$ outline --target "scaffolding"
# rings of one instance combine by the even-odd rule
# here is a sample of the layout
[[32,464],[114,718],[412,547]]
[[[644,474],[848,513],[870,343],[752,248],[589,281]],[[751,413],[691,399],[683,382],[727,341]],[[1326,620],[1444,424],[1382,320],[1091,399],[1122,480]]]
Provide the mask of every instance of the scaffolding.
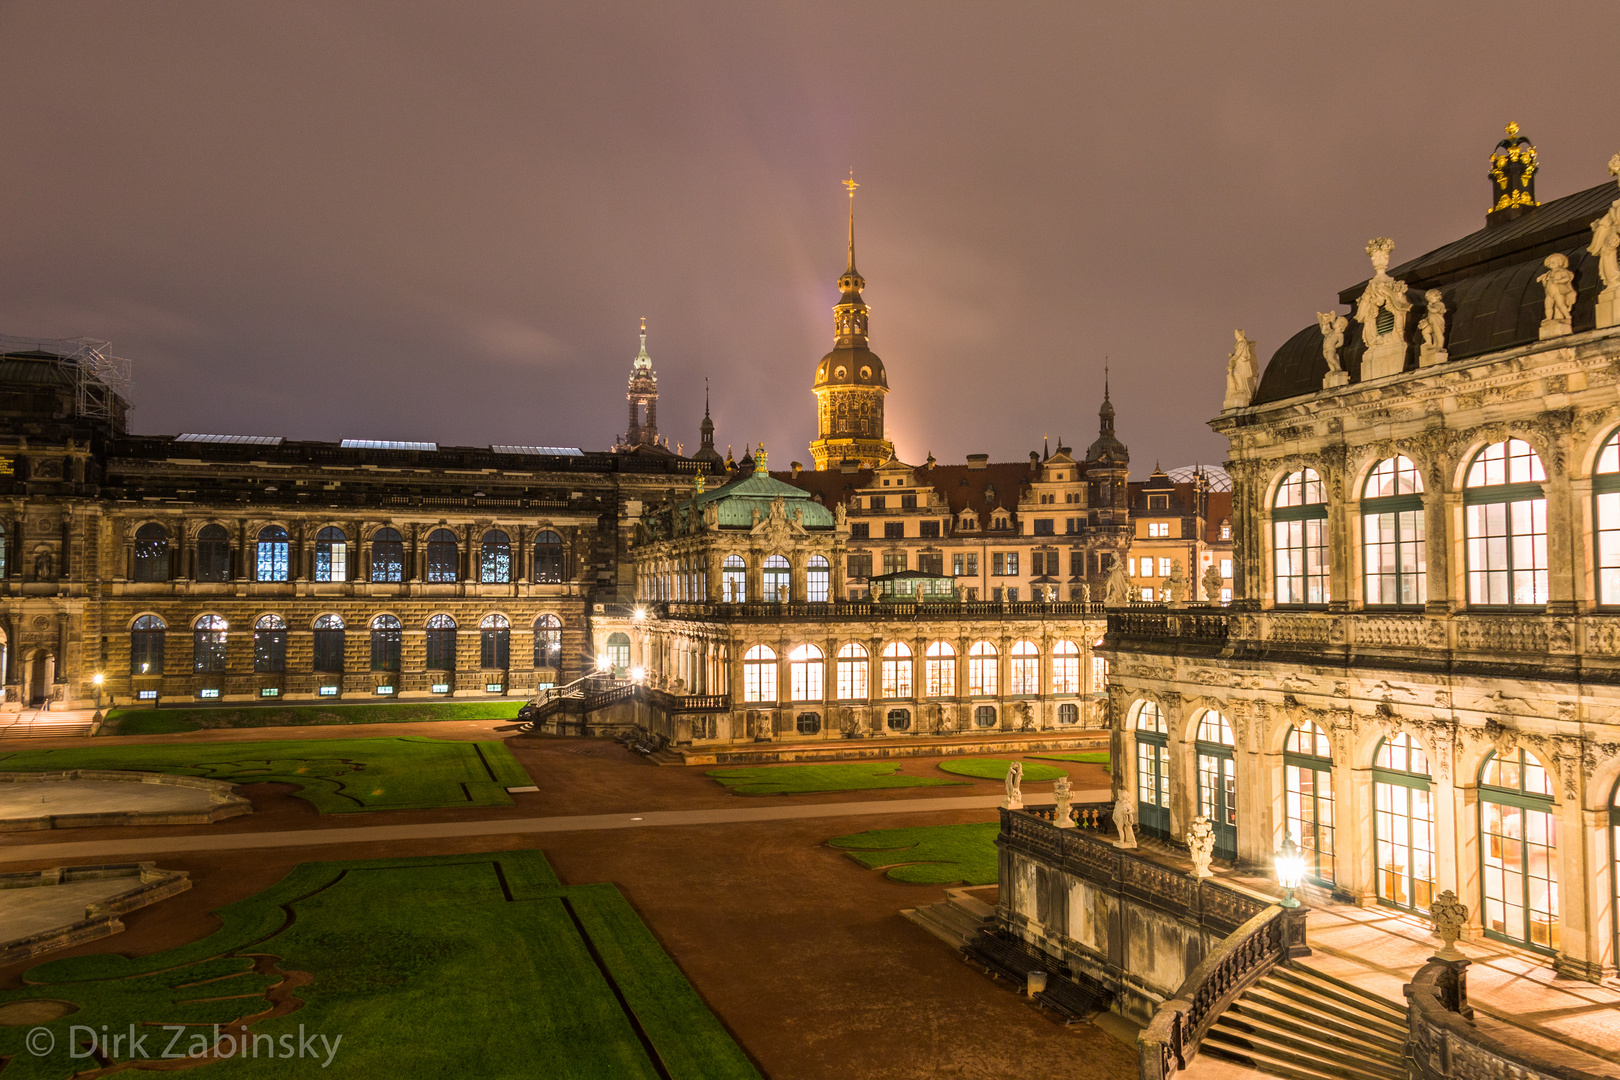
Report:
[[130,360],[109,355],[110,342],[87,337],[68,339],[29,338],[0,335],[0,352],[41,352],[56,356],[72,368],[75,387],[75,416],[80,418],[110,420],[119,419],[132,408],[132,365]]

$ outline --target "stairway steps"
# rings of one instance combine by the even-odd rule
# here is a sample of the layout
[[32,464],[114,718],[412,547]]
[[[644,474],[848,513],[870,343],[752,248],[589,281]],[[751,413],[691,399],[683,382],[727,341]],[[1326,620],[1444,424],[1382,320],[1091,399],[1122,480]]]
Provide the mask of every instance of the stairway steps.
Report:
[[1365,1054],[1374,1061],[1390,1067],[1397,1067],[1401,1059],[1400,1052],[1363,1037],[1334,1032],[1324,1026],[1319,1019],[1312,1018],[1303,1026],[1290,1017],[1264,1013],[1240,1002],[1233,1005],[1217,1021],[1215,1026],[1299,1050],[1335,1049],[1352,1054]]
[[1305,1070],[1344,1080],[1406,1080],[1405,1073],[1400,1068],[1330,1053],[1301,1052],[1297,1049],[1227,1030],[1219,1022],[1206,1033],[1200,1051],[1217,1046],[1233,1057],[1245,1056],[1251,1059],[1250,1066],[1264,1072],[1271,1072],[1268,1066],[1279,1065],[1298,1070]]
[[936,904],[902,912],[906,918],[956,947],[961,948],[980,935],[987,925],[987,920],[961,905],[953,898]]
[[1364,1011],[1388,1023],[1394,1024],[1404,1031],[1407,1013],[1398,1005],[1358,987],[1311,968],[1286,966],[1274,967],[1266,978],[1291,982],[1344,1005]]
[[1255,1023],[1280,1028],[1291,1026],[1296,1029],[1312,1027],[1355,1045],[1376,1047],[1382,1055],[1391,1055],[1398,1059],[1405,1039],[1344,1021],[1301,1007],[1289,1001],[1281,1001],[1255,996],[1251,992],[1232,1005],[1230,1011]]
[[[1236,1064],[1284,1080],[1407,1080],[1402,1073],[1385,1074],[1381,1073],[1371,1074],[1323,1061],[1303,1060],[1291,1055],[1288,1059],[1275,1058],[1263,1051],[1257,1052],[1235,1046],[1229,1047],[1206,1037],[1199,1050],[1199,1054]],[[1213,1028],[1210,1035],[1216,1034]]]
[[1398,1021],[1389,1016],[1372,1012],[1336,997],[1330,993],[1289,981],[1273,980],[1268,976],[1255,985],[1259,988],[1274,995],[1295,1001],[1316,1012],[1363,1026],[1375,1032],[1404,1040],[1406,1032],[1404,1020]]

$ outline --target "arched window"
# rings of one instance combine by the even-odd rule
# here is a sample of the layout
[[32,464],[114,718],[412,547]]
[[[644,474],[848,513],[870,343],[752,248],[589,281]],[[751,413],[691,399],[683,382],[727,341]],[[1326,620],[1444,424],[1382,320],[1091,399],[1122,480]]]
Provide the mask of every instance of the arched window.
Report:
[[1426,601],[1426,531],[1422,479],[1415,465],[1402,455],[1379,462],[1370,473],[1363,491],[1362,509],[1365,603],[1369,606],[1421,607]]
[[808,560],[806,574],[806,598],[808,602],[823,603],[830,599],[830,567],[827,559],[819,555],[813,555]]
[[1331,751],[1327,735],[1314,723],[1309,722],[1292,728],[1287,737],[1284,753],[1287,831],[1295,841],[1305,862],[1306,874],[1320,884],[1330,886],[1335,882],[1335,822]]
[[1560,931],[1557,861],[1557,820],[1550,777],[1540,761],[1531,753],[1518,748],[1504,756],[1493,752],[1482,765],[1479,782],[1480,848],[1484,903],[1482,922],[1486,935],[1550,953],[1559,947]]
[[1435,875],[1434,811],[1429,768],[1425,750],[1405,732],[1383,740],[1375,753],[1373,770],[1374,802],[1375,874],[1379,903],[1417,913],[1427,913],[1434,895]]
[[316,536],[314,578],[318,582],[343,582],[348,580],[347,538],[343,530],[331,526],[320,529]]
[[198,673],[220,673],[226,669],[226,639],[228,624],[221,616],[206,615],[197,619],[193,625],[194,671]]
[[1137,708],[1135,724],[1137,768],[1138,819],[1144,830],[1152,835],[1168,837],[1170,828],[1169,805],[1169,784],[1170,772],[1166,724],[1159,706],[1153,701],[1142,701]]
[[160,524],[148,523],[139,527],[135,535],[134,556],[134,580],[138,582],[164,582],[170,579],[170,550],[167,530]]
[[909,729],[911,725],[911,715],[909,710],[903,709],[891,709],[887,711],[886,724],[890,731],[904,731]]
[[881,655],[880,682],[883,698],[912,698],[913,678],[913,666],[911,650],[904,642],[895,641],[885,645]]
[[821,701],[824,696],[824,681],[825,665],[823,652],[813,644],[800,644],[789,653],[790,701]]
[[509,638],[510,634],[509,621],[504,615],[494,613],[484,616],[480,624],[480,664],[483,669],[490,670],[496,669],[504,670],[510,667]]
[[992,705],[979,705],[974,708],[974,721],[976,726],[982,728],[993,728],[997,722],[997,709]]
[[763,566],[763,600],[767,602],[785,601],[790,598],[790,566],[787,559],[780,555],[771,555],[765,559]]
[[998,694],[999,681],[998,660],[999,656],[997,648],[987,641],[979,641],[970,646],[968,656],[968,684],[967,691],[969,696],[994,696]]
[[1598,602],[1606,606],[1620,605],[1620,431],[1605,443],[1598,457],[1593,477],[1596,529],[1595,546],[1596,550]]
[[486,532],[482,539],[480,548],[479,579],[480,583],[508,583],[512,580],[511,565],[511,549],[508,535],[503,530],[493,529]]
[[1032,641],[1021,640],[1014,643],[1011,649],[1010,671],[1011,695],[1034,695],[1039,693],[1039,651]]
[[956,696],[956,651],[948,642],[937,641],[929,644],[925,652],[925,687],[927,696],[931,698],[951,698]]
[[607,647],[608,670],[612,672],[614,677],[620,679],[624,678],[624,673],[630,670],[630,636],[626,634],[608,634]]
[[1526,442],[1513,438],[1483,448],[1474,458],[1468,470],[1464,491],[1468,600],[1473,606],[1542,607],[1548,602],[1547,505],[1542,486],[1546,476],[1538,456]]
[[313,626],[313,671],[320,673],[341,673],[344,669],[345,624],[340,616],[335,614],[325,614],[316,619]]
[[1329,573],[1327,547],[1327,511],[1322,480],[1312,468],[1287,475],[1278,487],[1273,506],[1273,539],[1275,602],[1279,605],[1323,606],[1329,602]]
[[281,616],[274,614],[265,614],[255,621],[253,632],[255,673],[283,673],[286,669],[287,624]]
[[550,530],[543,530],[536,536],[533,579],[537,583],[558,583],[564,581],[564,552],[562,539],[558,533]]
[[1059,640],[1053,644],[1052,667],[1052,693],[1063,695],[1072,695],[1081,693],[1081,664],[1080,651],[1074,642],[1067,640]]
[[456,667],[456,648],[457,624],[449,614],[437,614],[428,619],[426,625],[426,669],[434,671],[454,671]]
[[375,532],[372,539],[371,558],[371,581],[378,583],[398,583],[405,581],[405,567],[404,546],[401,534],[393,528],[382,528]]
[[757,645],[746,651],[743,660],[743,701],[748,702],[773,702],[777,700],[777,656],[769,646]]
[[562,637],[562,623],[556,615],[546,614],[538,617],[534,625],[534,664],[536,668],[558,670],[561,665]]
[[255,579],[262,582],[285,582],[289,580],[289,541],[286,529],[278,525],[267,525],[259,531],[256,544]]
[[1233,732],[1229,721],[1222,713],[1207,709],[1200,717],[1195,745],[1198,769],[1198,813],[1211,819],[1215,832],[1215,854],[1230,859],[1236,858],[1237,842],[1237,823]]
[[226,582],[230,576],[230,539],[227,530],[219,524],[208,524],[197,533],[196,570],[196,580],[200,582]]
[[722,567],[722,600],[728,603],[741,603],[747,601],[746,567],[742,557],[735,555],[725,557]]
[[371,671],[396,672],[401,669],[401,649],[402,627],[400,620],[393,615],[384,614],[373,617],[370,626]]
[[841,646],[836,656],[836,695],[839,700],[867,700],[869,692],[869,654],[864,646],[852,642]]
[[442,528],[435,530],[429,534],[427,546],[427,582],[454,582],[458,580],[459,562],[459,551],[457,537],[451,530]]
[[164,668],[164,649],[166,634],[166,625],[163,619],[155,615],[145,615],[136,619],[131,628],[131,650],[130,673],[134,675],[162,675]]

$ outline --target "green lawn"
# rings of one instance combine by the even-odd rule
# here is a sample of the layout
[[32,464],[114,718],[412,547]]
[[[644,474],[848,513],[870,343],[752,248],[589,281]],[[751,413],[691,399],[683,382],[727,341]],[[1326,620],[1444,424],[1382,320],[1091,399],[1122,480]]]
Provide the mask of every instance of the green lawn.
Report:
[[170,709],[120,708],[109,710],[100,735],[139,735],[180,733],[210,729],[291,726],[322,726],[355,724],[498,719],[514,719],[523,702],[513,701],[456,703],[431,701],[419,703],[380,703],[345,705],[253,706],[230,708],[196,708]]
[[1111,774],[1111,755],[1107,752],[1075,752],[1073,753],[1059,753],[1032,755],[1042,760],[1051,760],[1097,764],[1101,764],[1106,772]]
[[105,745],[53,750],[28,750],[0,755],[0,771],[52,771],[74,769],[103,769],[172,773],[243,783],[279,781],[301,785],[300,795],[323,813],[513,805],[505,787],[532,785],[532,781],[501,741],[455,741],[408,736],[176,745]]
[[[274,887],[217,911],[222,927],[202,941],[139,959],[103,954],[49,962],[26,973],[27,986],[0,994],[0,1004],[39,998],[71,1002],[79,1011],[45,1025],[57,1038],[54,1052],[38,1058],[26,1049],[27,1026],[0,1026],[0,1054],[8,1080],[62,1080],[97,1063],[68,1057],[69,1025],[151,1032],[143,1047],[149,1059],[163,1053],[182,1026],[173,1053],[210,1046],[214,1032],[253,1036],[258,1058],[233,1057],[207,1065],[208,1075],[286,1078],[345,1076],[425,1080],[445,1077],[657,1080],[648,1045],[674,1080],[757,1080],[760,1076],[617,890],[611,885],[560,886],[538,851],[302,864]],[[264,1020],[282,971],[313,976],[292,992],[301,1005],[281,1016]],[[255,973],[253,956],[267,956],[265,974]],[[296,1056],[301,1032],[311,1052]],[[112,1062],[141,1059],[125,1051]]]
[[887,868],[888,878],[905,883],[982,885],[996,883],[998,879],[997,849],[994,842],[1000,828],[1000,821],[939,826],[871,830],[828,840],[831,846],[844,850],[859,863],[871,869]]
[[[950,759],[941,763],[938,768],[950,773],[1000,781],[1004,781],[1012,763],[1010,759],[974,758]],[[1042,782],[1055,780],[1059,777],[1065,775],[1065,771],[1056,767],[1024,762],[1022,782]]]
[[899,764],[879,762],[850,763],[733,768],[710,770],[706,774],[739,795],[770,795],[947,785],[962,783],[933,777],[896,776]]

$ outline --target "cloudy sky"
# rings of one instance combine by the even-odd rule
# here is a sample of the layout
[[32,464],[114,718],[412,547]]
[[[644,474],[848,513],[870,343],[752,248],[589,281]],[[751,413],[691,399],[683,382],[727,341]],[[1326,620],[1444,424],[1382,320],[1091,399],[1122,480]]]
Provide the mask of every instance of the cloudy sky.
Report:
[[873,346],[889,367],[889,429],[903,458],[1021,457],[1047,436],[1084,448],[1094,434],[1104,363],[1137,470],[1225,457],[1205,421],[1219,410],[1232,328],[1243,327],[1268,353],[1367,272],[1366,239],[1393,236],[1396,263],[1480,226],[1487,204],[1486,157],[1510,119],[1539,145],[1543,200],[1601,182],[1620,140],[1613,57],[1620,16],[1614,2],[1409,4],[791,3],[333,3],[25,3],[0,1],[0,334],[104,337],[136,366],[134,429],[606,447],[625,423],[624,387],[642,315],[660,379],[662,431],[694,449],[707,376],[721,444],[767,441],[775,465],[809,458],[814,364],[829,346],[848,204],[839,181],[856,172],[859,264],[869,283]]

